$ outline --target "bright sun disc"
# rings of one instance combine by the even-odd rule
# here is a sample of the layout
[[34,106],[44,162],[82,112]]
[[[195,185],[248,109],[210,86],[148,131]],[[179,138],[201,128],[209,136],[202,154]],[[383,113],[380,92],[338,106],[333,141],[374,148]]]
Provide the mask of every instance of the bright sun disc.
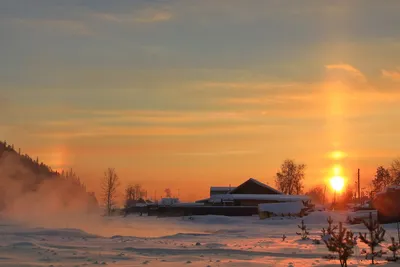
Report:
[[344,178],[339,176],[336,176],[331,178],[330,183],[333,189],[338,192],[342,191],[342,190],[344,186]]

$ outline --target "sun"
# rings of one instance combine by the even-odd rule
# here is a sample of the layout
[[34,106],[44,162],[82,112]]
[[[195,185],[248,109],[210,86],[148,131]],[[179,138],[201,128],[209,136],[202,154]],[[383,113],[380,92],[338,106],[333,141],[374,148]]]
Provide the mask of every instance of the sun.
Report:
[[339,176],[335,176],[330,179],[330,183],[333,189],[337,192],[341,192],[343,190],[344,184],[345,182],[343,177]]

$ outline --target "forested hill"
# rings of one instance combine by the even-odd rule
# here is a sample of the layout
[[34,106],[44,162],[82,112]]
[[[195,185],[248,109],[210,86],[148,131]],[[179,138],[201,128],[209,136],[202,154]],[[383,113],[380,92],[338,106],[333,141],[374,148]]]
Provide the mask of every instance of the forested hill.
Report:
[[29,208],[39,208],[44,209],[49,212],[67,211],[78,211],[85,212],[97,210],[98,204],[94,193],[87,192],[86,187],[81,181],[79,177],[71,170],[61,173],[54,171],[50,167],[36,159],[32,159],[29,155],[21,154],[20,150],[16,150],[13,145],[10,145],[5,142],[0,142],[0,211],[5,212],[18,212],[18,210]]

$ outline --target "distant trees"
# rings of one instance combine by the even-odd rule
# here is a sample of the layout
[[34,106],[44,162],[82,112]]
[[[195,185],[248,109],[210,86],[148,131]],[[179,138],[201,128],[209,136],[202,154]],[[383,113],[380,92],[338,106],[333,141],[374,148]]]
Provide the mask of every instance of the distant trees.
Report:
[[134,185],[135,199],[137,200],[141,198],[147,197],[147,192],[143,189],[142,185],[138,184],[136,184]]
[[67,181],[75,185],[80,187],[84,190],[86,191],[86,186],[81,180],[79,176],[74,172],[72,168],[66,171],[63,170],[61,173],[61,177],[65,179]]
[[352,202],[354,198],[354,190],[351,186],[347,186],[344,190],[341,198],[341,201],[345,204]]
[[105,207],[107,216],[110,216],[114,207],[115,207],[117,194],[117,190],[120,184],[119,182],[119,178],[114,168],[109,168],[104,172],[104,176],[102,182],[102,194]]
[[136,198],[134,188],[132,185],[128,185],[125,190],[125,208],[126,208],[130,206],[130,202],[131,204],[135,199]]
[[303,182],[305,175],[305,171],[306,165],[302,164],[296,164],[292,159],[286,159],[281,166],[281,170],[276,174],[276,180],[275,180],[277,188],[282,192],[289,195],[296,194],[301,194],[303,190]]
[[172,193],[170,188],[166,188],[164,191],[166,196],[166,198],[171,198],[172,197]]
[[379,192],[383,191],[386,187],[392,184],[393,184],[393,179],[391,175],[390,176],[390,171],[382,166],[379,166],[377,169],[375,176],[375,177],[372,182],[374,192]]
[[312,188],[305,194],[310,197],[313,203],[318,203],[322,204],[324,201],[324,188],[321,186],[316,186]]
[[140,184],[137,184],[133,185],[128,185],[125,190],[125,207],[129,207],[133,202],[139,200],[139,199],[147,197],[147,191],[144,190]]

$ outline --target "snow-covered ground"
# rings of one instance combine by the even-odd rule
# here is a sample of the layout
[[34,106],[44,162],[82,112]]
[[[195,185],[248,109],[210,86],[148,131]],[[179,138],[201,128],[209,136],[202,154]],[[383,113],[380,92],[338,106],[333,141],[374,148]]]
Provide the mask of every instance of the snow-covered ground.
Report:
[[[310,240],[302,241],[296,233],[301,219],[279,218],[261,220],[257,217],[198,216],[191,220],[187,218],[162,218],[131,215],[125,218],[118,217],[109,218],[99,217],[95,219],[91,218],[78,224],[67,220],[57,228],[51,227],[38,227],[39,223],[35,226],[9,221],[4,219],[0,220],[0,266],[93,266],[97,265],[118,266],[148,266],[165,267],[186,266],[200,267],[249,266],[253,267],[260,266],[340,266],[337,260],[324,260],[323,256],[329,254],[324,244],[316,245]],[[316,212],[303,219],[312,232],[310,238],[319,238],[321,228],[327,226],[326,220],[328,213]],[[367,266],[371,262],[360,255],[360,251],[366,245],[360,244],[350,262],[350,266]],[[390,236],[397,236],[395,225],[385,225],[388,241]],[[337,221],[345,221],[347,214],[341,213],[331,213],[332,217]],[[366,230],[362,225],[348,226],[357,232]],[[386,266],[399,266],[395,264],[389,265],[383,258],[378,261]],[[286,240],[282,241],[283,234],[287,236]]]

